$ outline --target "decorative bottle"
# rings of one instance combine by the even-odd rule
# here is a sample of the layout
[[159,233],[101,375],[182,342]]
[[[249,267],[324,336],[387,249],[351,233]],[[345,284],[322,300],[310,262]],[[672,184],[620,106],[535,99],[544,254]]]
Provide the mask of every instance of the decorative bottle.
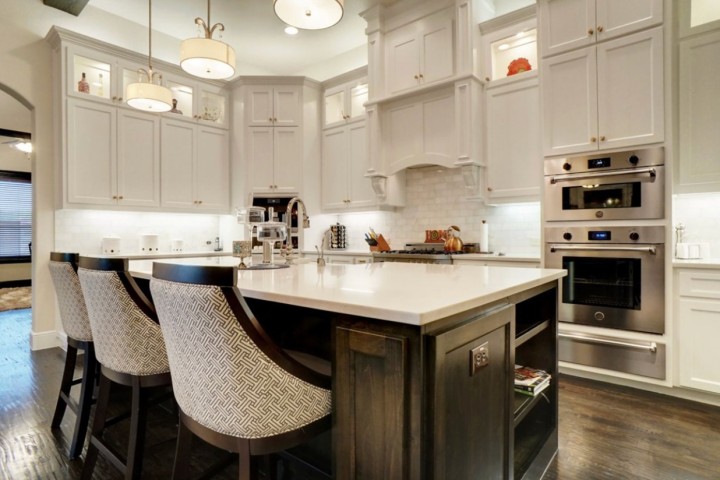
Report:
[[81,75],[81,79],[78,83],[78,91],[81,93],[89,93],[89,85],[87,81],[86,80],[86,74],[83,72]]
[[104,97],[104,83],[103,74],[101,73],[99,74],[97,95],[101,97]]

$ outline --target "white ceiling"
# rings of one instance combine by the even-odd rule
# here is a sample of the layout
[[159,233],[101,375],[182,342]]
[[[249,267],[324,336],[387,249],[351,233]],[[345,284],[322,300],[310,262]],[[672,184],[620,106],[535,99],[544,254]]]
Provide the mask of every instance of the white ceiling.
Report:
[[[366,43],[365,29],[366,23],[358,14],[376,4],[391,4],[398,0],[345,0],[345,12],[341,21],[331,28],[315,31],[301,31],[297,36],[289,36],[283,32],[284,24],[273,12],[272,0],[213,0],[211,4],[211,23],[224,23],[223,40],[235,49],[239,63],[251,64],[278,75],[288,75],[303,71],[306,67],[328,61],[349,51],[363,47]],[[197,36],[197,29],[193,19],[200,17],[207,21],[207,0],[153,0],[152,5],[152,29],[180,40]],[[88,5],[145,26],[148,22],[148,0],[90,0]]]

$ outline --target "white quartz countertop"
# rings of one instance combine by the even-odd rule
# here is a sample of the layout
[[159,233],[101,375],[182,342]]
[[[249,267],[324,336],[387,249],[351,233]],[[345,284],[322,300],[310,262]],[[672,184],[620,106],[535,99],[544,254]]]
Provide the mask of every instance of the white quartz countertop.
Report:
[[706,259],[687,260],[675,259],[673,261],[673,268],[686,268],[709,269],[720,269],[720,258],[710,258]]
[[[352,265],[330,263],[322,268],[313,263],[289,266],[290,268],[271,270],[239,270],[237,285],[243,295],[251,298],[414,325],[425,325],[439,319],[490,303],[565,276],[565,270],[552,269],[425,264],[384,262]],[[238,265],[238,260],[232,257],[164,259],[155,261],[196,265]],[[133,275],[145,278],[151,277],[153,260],[135,260],[130,262],[129,269]]]
[[218,251],[197,251],[195,252],[170,252],[142,253],[138,252],[132,253],[121,253],[116,255],[100,254],[80,254],[83,256],[99,258],[112,258],[110,257],[127,258],[130,260],[153,259],[186,258],[190,257],[194,258],[201,257],[232,256],[232,252]]
[[471,260],[494,261],[523,262],[531,262],[540,263],[540,257],[535,255],[521,255],[517,254],[505,255],[501,255],[489,253],[466,253],[464,254],[451,254],[453,260]]

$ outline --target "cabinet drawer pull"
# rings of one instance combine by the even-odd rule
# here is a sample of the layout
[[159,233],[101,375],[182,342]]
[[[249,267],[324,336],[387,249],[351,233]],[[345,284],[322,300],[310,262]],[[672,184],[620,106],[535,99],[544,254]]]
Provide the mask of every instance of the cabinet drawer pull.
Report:
[[588,28],[588,36],[592,36],[594,33],[594,29],[590,28],[589,30]]
[[597,142],[597,138],[595,137],[591,137],[590,139],[591,143],[595,143]]
[[601,31],[602,33],[604,29],[603,26],[601,26],[601,25],[597,27],[597,31],[600,33]]
[[609,345],[623,347],[633,349],[647,350],[651,353],[657,353],[657,342],[651,342],[647,344],[639,342],[637,343],[629,341],[617,340],[606,338],[600,338],[588,335],[580,334],[558,333],[558,337],[573,340],[591,343]]

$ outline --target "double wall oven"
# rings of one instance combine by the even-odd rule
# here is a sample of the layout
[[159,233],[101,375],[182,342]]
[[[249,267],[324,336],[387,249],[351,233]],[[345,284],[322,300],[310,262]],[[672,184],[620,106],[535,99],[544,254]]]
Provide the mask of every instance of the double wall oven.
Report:
[[[545,166],[544,210],[545,214],[545,267],[566,269],[568,273],[561,283],[559,320],[567,325],[560,332],[559,360],[655,378],[665,378],[665,346],[661,342],[647,341],[648,334],[662,335],[665,331],[665,226],[660,224],[664,218],[665,186],[663,148],[653,148],[611,154],[547,160]],[[585,325],[607,329],[608,334],[597,335],[571,325]],[[612,333],[619,331],[636,332],[640,335]]]

